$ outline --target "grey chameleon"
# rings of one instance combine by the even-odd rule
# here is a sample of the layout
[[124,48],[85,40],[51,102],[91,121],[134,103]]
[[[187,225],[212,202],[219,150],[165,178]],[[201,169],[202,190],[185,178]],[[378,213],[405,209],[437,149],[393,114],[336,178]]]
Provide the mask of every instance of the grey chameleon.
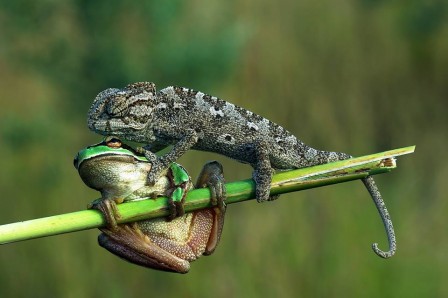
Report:
[[[249,164],[254,168],[253,177],[256,183],[256,198],[258,202],[276,199],[270,195],[270,184],[274,170],[296,169],[351,158],[348,154],[335,152],[323,151],[309,147],[281,126],[252,112],[216,97],[182,87],[168,87],[157,92],[154,82],[137,82],[129,85],[122,89],[111,88],[98,93],[88,113],[88,126],[93,131],[106,136],[116,136],[120,138],[146,144],[142,149],[146,157],[154,165],[148,174],[148,184],[153,184],[162,172],[187,151],[191,149],[214,152]],[[379,257],[388,258],[395,254],[396,244],[393,227],[389,214],[372,177],[368,177],[362,180],[373,199],[382,219],[388,235],[389,251],[385,252],[379,249],[377,243],[373,244],[373,249]],[[154,153],[173,144],[172,149],[164,155],[159,157]]]

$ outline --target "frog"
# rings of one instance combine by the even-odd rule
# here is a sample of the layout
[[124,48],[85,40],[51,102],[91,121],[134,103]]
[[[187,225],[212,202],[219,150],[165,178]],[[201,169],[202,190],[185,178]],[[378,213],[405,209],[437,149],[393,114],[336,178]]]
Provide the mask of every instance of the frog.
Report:
[[[143,154],[122,142],[119,138],[109,137],[100,143],[88,147],[78,152],[74,160],[74,165],[84,183],[89,187],[101,192],[101,198],[89,204],[88,208],[97,209],[105,215],[106,226],[100,228],[101,233],[98,238],[99,245],[114,254],[134,264],[157,270],[178,273],[187,273],[190,269],[190,263],[203,255],[211,255],[215,250],[220,240],[223,228],[226,209],[225,198],[226,191],[222,165],[216,161],[209,162],[204,165],[195,184],[187,172],[181,165],[174,163],[159,177],[154,185],[148,185],[146,177],[151,168],[151,162],[146,159]],[[120,217],[115,204],[145,199],[156,199],[162,196],[168,197],[170,215],[166,218],[157,218],[139,221],[132,223],[116,224]],[[183,205],[185,201],[185,196],[191,189],[209,187],[211,194],[212,208],[203,209],[189,213],[184,213]]]

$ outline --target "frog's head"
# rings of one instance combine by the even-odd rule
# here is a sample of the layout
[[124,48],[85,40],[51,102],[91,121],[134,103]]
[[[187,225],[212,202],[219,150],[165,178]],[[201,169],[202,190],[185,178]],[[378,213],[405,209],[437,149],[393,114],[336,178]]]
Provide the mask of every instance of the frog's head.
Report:
[[126,136],[127,139],[131,139],[135,141],[141,141],[143,131],[147,124],[151,119],[153,110],[156,90],[154,83],[146,82],[140,82],[131,84],[122,89],[110,88],[99,93],[96,97],[88,113],[88,127],[93,131],[102,135]]
[[81,178],[86,185],[101,192],[103,197],[116,198],[124,198],[145,185],[147,173],[151,168],[151,163],[143,156],[130,147],[122,143],[118,138],[112,137],[108,137],[102,142],[88,147],[78,152],[74,160],[74,166],[78,171]]

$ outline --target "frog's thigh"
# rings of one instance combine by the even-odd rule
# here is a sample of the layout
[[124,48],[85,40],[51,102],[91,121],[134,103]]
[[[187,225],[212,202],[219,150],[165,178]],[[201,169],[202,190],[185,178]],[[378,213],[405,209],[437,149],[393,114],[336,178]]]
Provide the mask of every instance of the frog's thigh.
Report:
[[[210,209],[200,210],[192,214],[193,217],[188,228],[188,232],[185,233],[186,237],[169,238],[164,235],[159,235],[155,234],[150,236],[152,241],[167,251],[182,259],[190,261],[194,261],[203,254],[207,252],[208,246],[210,241],[209,240],[213,231],[215,219],[214,212]],[[181,221],[183,217],[175,219],[171,222],[173,225],[171,231],[175,231],[178,227],[174,226],[177,221]]]
[[119,225],[113,232],[107,229],[102,229],[103,233],[99,235],[98,240],[99,244],[110,252],[135,264],[159,270],[186,273],[189,271],[190,265],[188,261],[181,259],[153,243],[136,228],[129,225]]
[[224,223],[225,211],[226,210],[221,210],[219,208],[215,208],[211,209],[205,210],[208,211],[212,214],[212,221],[213,221],[211,230],[208,242],[205,250],[204,255],[209,255],[213,253],[217,246],[219,242],[222,232]]

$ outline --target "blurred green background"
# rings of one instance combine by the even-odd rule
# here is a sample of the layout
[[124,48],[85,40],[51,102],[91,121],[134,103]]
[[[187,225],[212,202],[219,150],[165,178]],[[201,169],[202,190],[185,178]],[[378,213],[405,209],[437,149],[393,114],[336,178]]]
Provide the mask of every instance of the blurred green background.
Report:
[[[214,255],[197,260],[187,275],[163,273],[139,267],[120,260],[97,245],[98,230],[81,232],[0,246],[0,297],[7,297],[278,297],[448,297],[448,257],[446,180],[448,176],[448,166],[446,162],[448,90],[448,1],[442,0],[252,1],[167,1],[157,0],[142,2],[108,1],[2,1],[0,5],[0,189],[1,196],[0,224],[80,210],[100,195],[82,183],[71,162],[77,150],[102,139],[87,129],[86,113],[95,95],[105,88],[118,87],[137,81],[154,81],[159,89],[173,84],[193,88],[222,98],[249,109],[282,125],[313,147],[362,155],[415,144],[417,153],[399,159],[397,171],[376,178],[393,218],[398,240],[398,253],[390,260],[381,260],[370,249],[371,242],[379,242],[380,248],[387,249],[386,235],[377,212],[361,182],[354,182],[285,195],[275,202],[260,204],[249,202],[230,206],[221,243]],[[190,151],[180,160],[195,178],[205,160],[217,159],[223,163],[228,181],[249,178],[251,171],[249,167],[217,155]]]

